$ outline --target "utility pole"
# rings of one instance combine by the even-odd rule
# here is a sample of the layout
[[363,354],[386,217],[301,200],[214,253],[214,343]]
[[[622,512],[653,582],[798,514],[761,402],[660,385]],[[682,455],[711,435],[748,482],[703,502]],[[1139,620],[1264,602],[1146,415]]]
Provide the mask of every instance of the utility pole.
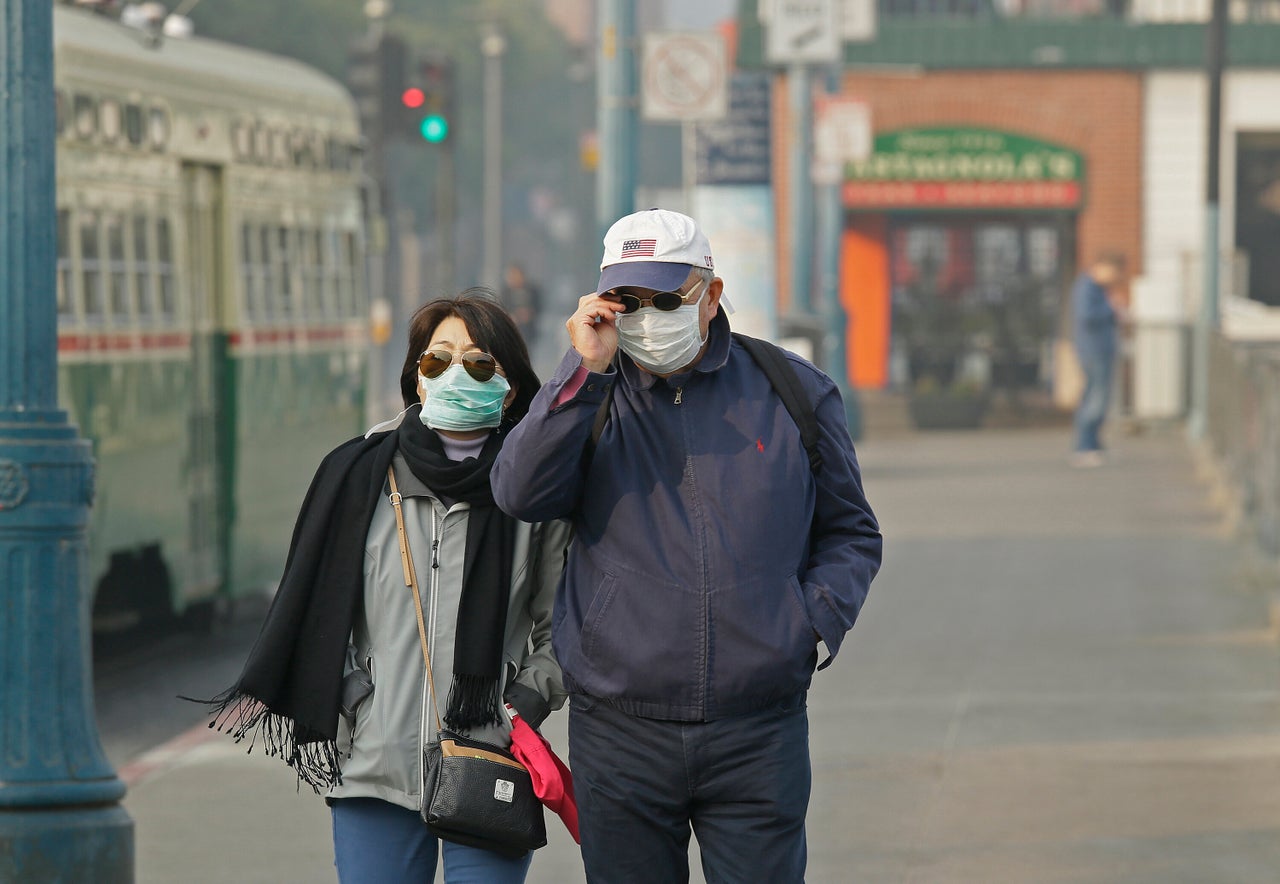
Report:
[[1207,121],[1207,142],[1205,221],[1203,248],[1203,282],[1199,316],[1195,327],[1193,355],[1192,406],[1188,429],[1191,437],[1197,440],[1204,439],[1208,431],[1209,368],[1213,338],[1219,327],[1220,186],[1221,110],[1222,77],[1224,65],[1227,0],[1212,0],[1211,15],[1206,31]]
[[483,93],[484,132],[483,175],[483,243],[482,280],[484,285],[496,293],[501,291],[502,277],[502,149],[503,127],[502,84],[502,62],[507,46],[506,38],[492,22],[480,42],[484,60]]
[[599,46],[597,89],[597,122],[599,145],[599,165],[597,173],[597,218],[598,232],[601,238],[614,221],[634,211],[634,195],[636,180],[636,143],[638,132],[637,76],[635,52],[635,0],[598,0]]
[[813,145],[812,78],[809,66],[798,62],[788,69],[788,102],[790,107],[793,133],[789,163],[789,209],[788,216],[790,271],[790,305],[788,313],[803,322],[812,316],[812,271],[810,245],[813,241],[813,208],[812,161]]
[[94,716],[91,671],[86,532],[95,486],[90,448],[57,404],[55,284],[55,157],[52,6],[47,0],[0,0],[0,244],[0,673],[0,879],[4,881],[63,881],[132,882],[134,870],[133,822],[119,804],[126,791],[102,751]]
[[[855,441],[861,437],[861,412],[857,395],[850,384],[847,351],[847,318],[841,298],[840,279],[843,226],[843,208],[841,192],[842,170],[820,186],[818,202],[821,308],[824,337],[822,350],[824,367],[839,389],[845,406],[847,428]],[[828,96],[837,96],[841,93],[842,65],[829,66],[826,75],[825,90]]]

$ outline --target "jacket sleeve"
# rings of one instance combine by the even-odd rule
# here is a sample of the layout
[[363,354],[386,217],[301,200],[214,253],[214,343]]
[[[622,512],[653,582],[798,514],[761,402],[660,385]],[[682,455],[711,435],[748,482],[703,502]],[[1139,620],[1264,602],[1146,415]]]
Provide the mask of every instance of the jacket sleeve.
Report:
[[582,460],[596,412],[617,377],[614,371],[605,374],[589,372],[578,390],[566,401],[556,404],[561,392],[581,364],[580,354],[570,349],[553,375],[536,394],[527,414],[510,433],[499,454],[491,475],[494,497],[499,507],[513,517],[531,523],[550,521],[569,517],[580,499],[584,478]]
[[816,500],[810,539],[810,551],[802,582],[809,615],[818,636],[827,647],[829,655],[818,668],[826,668],[838,652],[845,635],[855,622],[881,563],[882,539],[878,524],[864,493],[857,458],[848,432],[845,408],[838,387],[824,376],[816,411],[820,429],[819,448],[824,463],[816,474]]
[[534,568],[533,589],[529,597],[528,612],[532,625],[528,650],[515,677],[507,687],[505,699],[512,704],[531,727],[538,727],[551,711],[561,708],[567,696],[562,681],[561,670],[552,650],[552,621],[554,600],[571,534],[571,528],[566,521],[553,521],[534,526],[533,559],[530,566]]

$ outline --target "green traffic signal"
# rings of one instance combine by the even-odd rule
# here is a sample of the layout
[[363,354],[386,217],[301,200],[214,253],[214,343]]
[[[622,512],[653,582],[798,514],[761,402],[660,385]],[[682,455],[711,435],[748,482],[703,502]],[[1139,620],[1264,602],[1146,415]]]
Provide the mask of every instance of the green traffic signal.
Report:
[[441,143],[448,137],[448,121],[441,114],[431,114],[423,118],[420,127],[421,136],[429,143]]

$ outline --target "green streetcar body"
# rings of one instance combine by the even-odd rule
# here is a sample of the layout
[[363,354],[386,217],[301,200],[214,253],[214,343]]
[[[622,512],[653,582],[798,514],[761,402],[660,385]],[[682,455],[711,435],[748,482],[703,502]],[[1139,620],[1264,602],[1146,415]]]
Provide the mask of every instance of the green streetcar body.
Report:
[[369,351],[359,133],[352,99],[340,84],[299,62],[200,38],[160,39],[101,16],[55,6],[55,76],[58,104],[58,316],[60,400],[95,447],[97,494],[90,531],[89,574],[96,594],[95,627],[108,628],[146,616],[165,617],[272,585],[279,578],[297,510],[313,469],[329,448],[361,430]]

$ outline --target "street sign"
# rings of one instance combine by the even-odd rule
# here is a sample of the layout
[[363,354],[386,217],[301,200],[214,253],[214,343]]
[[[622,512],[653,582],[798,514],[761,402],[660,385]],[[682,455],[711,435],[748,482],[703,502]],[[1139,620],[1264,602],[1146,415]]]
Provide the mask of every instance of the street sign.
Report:
[[820,95],[815,97],[814,132],[814,158],[812,173],[815,183],[829,185],[840,183],[845,163],[868,159],[873,150],[871,115],[869,105],[864,101],[840,95]]
[[877,0],[841,0],[839,12],[841,39],[850,42],[869,42],[875,40],[877,25]]
[[772,175],[770,131],[771,103],[771,77],[767,71],[740,71],[733,74],[730,83],[729,112],[723,120],[698,123],[697,128],[697,181],[699,185],[768,185]]
[[766,0],[768,13],[766,49],[767,60],[772,63],[783,64],[836,62],[840,58],[842,46],[837,0]]
[[641,98],[643,118],[654,121],[695,121],[721,119],[726,115],[728,108],[728,59],[724,41],[718,34],[699,32],[648,33],[643,41]]

